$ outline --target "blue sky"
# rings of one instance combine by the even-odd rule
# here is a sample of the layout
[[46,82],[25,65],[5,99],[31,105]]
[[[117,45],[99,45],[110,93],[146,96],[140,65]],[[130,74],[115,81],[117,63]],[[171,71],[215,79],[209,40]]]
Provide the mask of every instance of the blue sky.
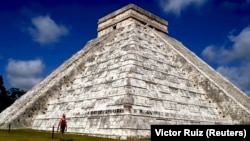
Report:
[[87,41],[97,37],[97,25],[98,19],[130,3],[133,3],[168,21],[169,23],[169,35],[180,41],[188,48],[246,93],[250,95],[250,0],[150,0],[70,0],[2,0],[0,3],[0,73],[3,77],[6,88],[16,87],[21,89],[28,90],[48,75],[76,52],[83,48]]

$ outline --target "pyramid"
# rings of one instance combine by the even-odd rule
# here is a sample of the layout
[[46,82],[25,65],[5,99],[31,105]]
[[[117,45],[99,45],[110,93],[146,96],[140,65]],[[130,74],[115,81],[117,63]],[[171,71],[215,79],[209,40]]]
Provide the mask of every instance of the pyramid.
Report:
[[38,130],[46,130],[51,131],[54,125],[56,127],[62,114],[65,113],[68,121],[68,132],[85,134],[104,137],[124,139],[150,137],[150,125],[155,124],[241,124],[250,123],[250,101],[248,96],[222,76],[188,49],[182,43],[168,35],[168,22],[133,4],[130,4],[98,20],[98,37],[88,42],[80,51],[75,54],[56,69],[47,77],[0,114],[0,128],[7,128],[10,123],[12,128],[30,128]]

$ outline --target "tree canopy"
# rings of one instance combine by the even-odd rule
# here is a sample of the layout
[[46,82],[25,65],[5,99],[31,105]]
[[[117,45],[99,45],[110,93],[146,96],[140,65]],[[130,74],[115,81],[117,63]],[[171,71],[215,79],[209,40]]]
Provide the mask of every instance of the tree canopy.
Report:
[[23,90],[21,90],[18,88],[10,88],[10,89],[6,91],[6,88],[4,86],[4,82],[2,77],[0,74],[0,112],[1,112],[8,107],[13,103],[16,101],[14,100],[16,100],[24,94],[27,92]]

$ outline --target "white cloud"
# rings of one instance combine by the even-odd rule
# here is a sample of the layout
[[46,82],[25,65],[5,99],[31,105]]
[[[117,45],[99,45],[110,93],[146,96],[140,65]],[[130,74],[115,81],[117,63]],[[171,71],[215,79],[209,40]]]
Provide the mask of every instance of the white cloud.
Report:
[[65,26],[56,24],[54,20],[53,20],[48,16],[39,16],[32,19],[32,26],[28,28],[29,33],[30,33],[34,40],[35,41],[43,45],[47,45],[53,43],[55,43],[59,41],[60,37],[67,35],[69,32],[67,28]]
[[237,86],[250,96],[250,43],[250,27],[245,27],[239,34],[235,36],[234,35],[230,35],[228,39],[231,43],[232,41],[232,46],[228,49],[224,46],[219,47],[211,45],[207,47],[203,50],[202,55],[205,59],[211,62],[216,63],[220,65],[217,69],[218,73],[219,72]]
[[246,64],[245,64],[238,67],[227,67],[221,66],[217,68],[217,71],[227,78],[230,81],[243,90],[247,94],[250,96],[250,67],[250,63]]
[[215,62],[220,64],[224,63],[228,63],[232,61],[239,60],[237,61],[249,60],[250,58],[250,35],[250,27],[247,27],[241,31],[237,36],[230,35],[229,38],[229,42],[230,40],[233,44],[231,48],[230,49],[226,49],[224,46],[220,47],[218,47],[211,45],[207,47],[203,50],[202,54],[204,58],[210,61],[215,61]]
[[218,60],[216,59],[218,55],[216,53],[216,46],[210,45],[206,47],[202,52],[202,54],[205,59],[209,61]]
[[250,59],[250,55],[249,57],[250,51],[250,27],[246,27],[246,28],[242,30],[238,36],[234,36],[232,35],[229,37],[232,42],[234,42],[233,50],[230,52],[232,57],[234,57],[231,59],[246,59],[244,58]]
[[183,10],[189,6],[193,6],[198,7],[202,6],[207,0],[160,0],[160,5],[164,12],[169,12],[174,13],[174,14],[179,16],[181,14],[182,10]]
[[215,62],[219,64],[226,64],[233,60],[235,55],[231,50],[225,49],[225,47],[223,46],[218,47],[213,45],[210,45],[206,47],[202,52],[202,56],[207,60],[211,62]]
[[14,87],[19,88],[24,90],[28,90],[43,79],[41,76],[43,72],[45,66],[42,61],[43,60],[38,59],[34,60],[22,61],[24,60],[14,60],[12,59],[8,61],[8,64],[6,68],[7,73],[7,77],[11,85],[11,87]]

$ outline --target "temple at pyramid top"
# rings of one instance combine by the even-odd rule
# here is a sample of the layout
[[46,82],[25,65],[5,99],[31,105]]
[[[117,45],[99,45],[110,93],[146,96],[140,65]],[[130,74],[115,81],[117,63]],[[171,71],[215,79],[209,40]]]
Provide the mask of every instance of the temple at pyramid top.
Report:
[[113,31],[118,28],[126,26],[129,22],[133,21],[137,21],[143,24],[143,25],[147,25],[152,28],[153,28],[158,31],[165,33],[168,33],[168,28],[167,30],[168,23],[167,21],[143,9],[133,4],[130,4],[120,9],[115,11],[108,15],[98,20],[98,37],[109,33]]

